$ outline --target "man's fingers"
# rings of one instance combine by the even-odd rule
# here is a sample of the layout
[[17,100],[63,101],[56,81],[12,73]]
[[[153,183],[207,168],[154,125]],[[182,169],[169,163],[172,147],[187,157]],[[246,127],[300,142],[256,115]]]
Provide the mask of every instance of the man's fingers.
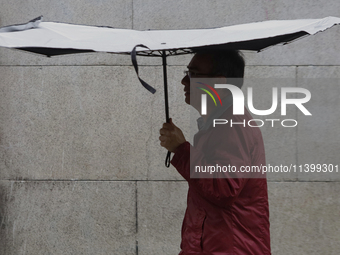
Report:
[[165,137],[160,136],[159,138],[160,142],[160,145],[163,147],[165,147],[167,143],[166,139],[167,140]]
[[170,135],[170,131],[164,128],[160,129],[160,133],[159,131],[160,135],[169,136]]
[[159,137],[159,140],[163,142],[166,141],[166,137],[162,135]]
[[170,120],[169,125],[170,123],[173,128],[177,127],[173,122],[171,117]]
[[164,123],[163,126],[164,129],[173,130],[174,129],[174,125],[170,123]]

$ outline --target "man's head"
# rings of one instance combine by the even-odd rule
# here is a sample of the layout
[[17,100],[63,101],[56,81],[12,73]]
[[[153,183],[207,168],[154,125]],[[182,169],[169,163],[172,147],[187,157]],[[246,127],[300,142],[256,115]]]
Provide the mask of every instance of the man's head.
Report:
[[240,51],[234,50],[204,50],[200,51],[197,51],[188,66],[188,71],[185,77],[182,80],[182,84],[186,87],[184,88],[185,94],[185,102],[190,105],[190,78],[205,78],[222,77],[227,78],[227,83],[235,85],[241,88],[243,84],[245,61]]

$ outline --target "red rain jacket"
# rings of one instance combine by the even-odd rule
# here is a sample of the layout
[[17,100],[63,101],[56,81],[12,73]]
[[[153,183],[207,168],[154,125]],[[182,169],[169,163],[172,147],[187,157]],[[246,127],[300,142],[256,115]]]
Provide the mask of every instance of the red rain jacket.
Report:
[[171,163],[187,181],[189,185],[187,200],[187,207],[182,227],[182,238],[180,255],[191,255],[195,254],[208,255],[270,255],[269,213],[267,191],[267,183],[265,178],[238,178],[190,179],[190,150],[192,155],[192,162],[196,165],[204,165],[207,154],[213,155],[215,162],[222,166],[232,165],[237,167],[244,166],[265,165],[265,154],[262,136],[259,127],[250,127],[246,124],[251,117],[247,109],[245,115],[232,116],[232,106],[220,118],[242,123],[245,119],[246,127],[239,125],[217,125],[205,131],[200,131],[195,135],[193,148],[188,141],[179,146],[176,150]]

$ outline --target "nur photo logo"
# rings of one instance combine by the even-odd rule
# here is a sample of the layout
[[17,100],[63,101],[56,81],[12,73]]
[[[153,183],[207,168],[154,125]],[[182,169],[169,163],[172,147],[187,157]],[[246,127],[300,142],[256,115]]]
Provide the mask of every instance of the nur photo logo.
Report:
[[[230,84],[216,84],[212,86],[202,82],[197,82],[195,84],[204,85],[196,88],[206,92],[201,95],[201,115],[203,116],[208,114],[207,108],[213,106],[213,104],[208,105],[207,94],[213,100],[215,107],[223,107],[223,98],[219,95],[223,95],[227,94],[232,97],[233,115],[245,115],[245,101],[247,101],[247,107],[252,114],[260,116],[268,116],[268,117],[276,112],[279,106],[279,98],[280,100],[280,116],[287,116],[287,106],[291,105],[295,107],[306,116],[312,116],[311,112],[303,105],[310,101],[311,97],[311,93],[308,89],[296,87],[283,87],[279,88],[275,87],[268,88],[271,92],[271,107],[264,109],[257,109],[254,105],[254,95],[252,86],[247,88],[247,100],[245,100],[245,96],[242,90],[237,86]],[[281,122],[282,127],[295,127],[299,123],[294,119],[267,119],[252,119],[248,121],[233,123],[232,120],[218,119],[213,119],[213,127],[219,124],[225,124],[230,123],[231,126],[236,124],[247,125],[251,127],[262,127],[265,122],[270,122],[273,128],[275,122]],[[229,90],[219,94],[216,90],[223,91],[220,89],[224,89]]]

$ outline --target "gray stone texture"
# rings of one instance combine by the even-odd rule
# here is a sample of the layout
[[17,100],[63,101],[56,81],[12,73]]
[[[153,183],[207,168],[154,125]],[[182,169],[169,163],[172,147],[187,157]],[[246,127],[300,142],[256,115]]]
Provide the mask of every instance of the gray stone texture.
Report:
[[89,182],[67,181],[46,182],[42,181],[0,181],[0,214],[1,218],[0,239],[0,254],[8,255],[27,254],[37,255],[48,254],[118,254],[136,254],[136,201],[135,182]]
[[[0,118],[1,142],[0,156],[1,178],[6,179],[145,179],[148,167],[147,146],[150,142],[151,131],[148,127],[149,120],[152,116],[152,100],[146,99],[154,97],[141,86],[135,76],[131,67],[71,67],[1,67],[0,71],[3,78],[1,84]],[[134,86],[139,93],[130,92]]]
[[57,1],[31,0],[13,0],[9,3],[3,3],[1,10],[0,26],[24,23],[36,17],[43,15],[44,17],[44,21],[53,21],[69,23],[75,23],[84,25],[107,26],[118,28],[132,28],[132,8],[133,0],[127,0],[123,1],[115,0],[89,1],[82,0],[76,1],[69,0]]
[[[128,56],[115,54],[91,53],[48,58],[35,54],[0,48],[0,255],[35,254],[177,254],[179,250],[181,224],[184,216],[187,184],[173,167],[164,168],[166,150],[159,146],[159,130],[165,120],[161,58],[138,57],[141,77],[158,89],[153,96],[140,85]],[[313,98],[306,106],[314,115],[309,118],[293,108],[289,114],[297,118],[300,127],[296,129],[262,127],[268,163],[275,164],[293,163],[298,165],[308,163],[339,164],[339,105],[340,47],[338,41],[340,25],[326,31],[282,47],[276,46],[259,53],[245,53],[247,63],[246,78],[278,79],[277,87],[285,86],[285,80],[296,79],[300,82],[295,85],[310,89]],[[176,1],[135,0],[123,1],[63,1],[15,0],[1,3],[0,26],[26,22],[43,14],[44,20],[89,25],[105,25],[119,28],[148,29],[175,29],[208,28],[272,19],[322,18],[328,16],[340,16],[339,0],[323,1],[240,1],[228,2],[220,0]],[[269,190],[272,254],[339,254],[339,172],[318,174],[297,173],[288,177],[281,174],[269,175]],[[190,108],[185,104],[181,80],[191,55],[168,57],[168,72],[170,116],[190,139]],[[255,106],[260,109],[269,108],[271,91],[265,81],[254,89]],[[272,117],[281,118],[278,111]]]
[[[308,67],[298,67],[298,77],[302,87],[309,89],[312,95],[312,98],[306,107],[310,109],[312,116],[304,116],[299,112],[299,117],[302,128],[298,129],[298,163],[303,166],[312,164],[319,165],[327,165],[327,168],[322,167],[323,171],[319,173],[317,171],[313,172],[305,172],[299,173],[299,179],[304,180],[309,180],[340,181],[340,169],[334,167],[336,165],[340,165],[339,153],[340,147],[340,133],[339,129],[340,123],[340,115],[339,111],[340,105],[340,71],[339,67],[316,67],[310,66]],[[332,167],[333,164],[333,171],[331,173]],[[308,170],[305,166],[304,169]]]
[[340,233],[340,224],[339,220],[340,200],[338,195],[340,190],[339,182],[273,182],[268,185],[269,193],[270,219],[271,229],[271,238],[272,254],[282,255],[291,254],[308,254],[312,255],[325,254],[338,254],[340,247],[339,237]]
[[142,181],[137,184],[138,226],[138,254],[144,255],[159,254],[177,254],[180,250],[180,238],[181,228],[186,206],[186,197],[188,186],[185,181],[173,181],[169,182],[163,181],[154,181],[148,182]]

